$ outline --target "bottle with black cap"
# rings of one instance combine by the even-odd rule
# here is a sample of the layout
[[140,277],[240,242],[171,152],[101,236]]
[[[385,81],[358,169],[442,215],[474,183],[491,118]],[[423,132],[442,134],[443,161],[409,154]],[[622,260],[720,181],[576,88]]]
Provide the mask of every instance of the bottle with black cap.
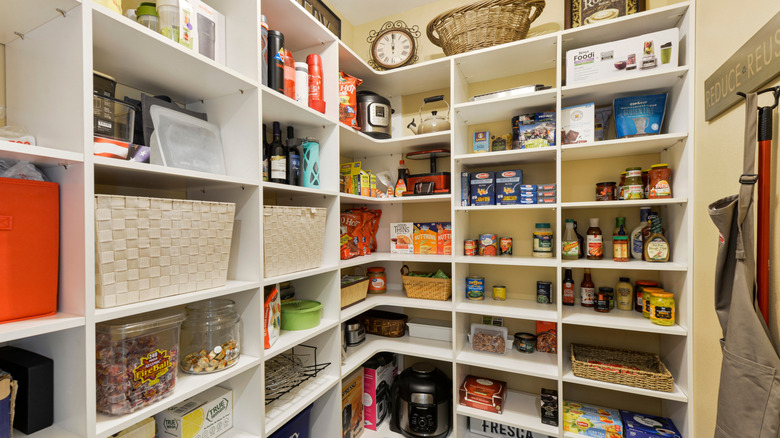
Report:
[[271,144],[270,169],[270,181],[276,183],[287,184],[287,151],[281,139],[281,130],[279,122],[273,122],[273,140]]
[[284,36],[281,32],[274,30],[268,30],[268,48],[267,52],[268,62],[268,87],[280,93],[284,94],[284,62],[285,58],[284,45],[285,41]]
[[300,185],[301,175],[301,156],[300,147],[303,141],[299,138],[295,138],[294,134],[294,130],[292,126],[287,126],[287,138],[286,142],[287,152],[287,183],[290,185]]

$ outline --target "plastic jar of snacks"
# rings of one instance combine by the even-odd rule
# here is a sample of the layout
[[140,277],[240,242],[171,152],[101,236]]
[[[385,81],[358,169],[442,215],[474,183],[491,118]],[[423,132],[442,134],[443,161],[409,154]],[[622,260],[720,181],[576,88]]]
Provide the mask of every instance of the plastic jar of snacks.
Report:
[[184,372],[194,374],[204,374],[220,371],[231,367],[237,363],[240,355],[240,318],[234,307],[234,301],[226,299],[214,299],[186,305],[186,318],[181,328],[181,348],[183,355],[181,362],[181,368]]
[[650,319],[652,323],[664,326],[671,326],[675,324],[675,317],[676,305],[673,293],[667,292],[654,292],[650,302]]
[[553,258],[553,234],[549,223],[536,223],[534,232],[533,233],[533,251],[532,255],[535,257],[548,258]]
[[645,287],[643,289],[643,299],[644,307],[642,311],[644,317],[650,319],[650,312],[652,297],[657,293],[662,293],[666,292],[661,288],[657,288]]

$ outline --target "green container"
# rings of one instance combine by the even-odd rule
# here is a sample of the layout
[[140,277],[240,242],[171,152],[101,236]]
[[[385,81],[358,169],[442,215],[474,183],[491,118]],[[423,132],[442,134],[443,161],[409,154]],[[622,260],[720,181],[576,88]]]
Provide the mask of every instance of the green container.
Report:
[[322,313],[322,303],[311,300],[296,300],[281,304],[281,330],[303,330],[312,328],[319,325]]

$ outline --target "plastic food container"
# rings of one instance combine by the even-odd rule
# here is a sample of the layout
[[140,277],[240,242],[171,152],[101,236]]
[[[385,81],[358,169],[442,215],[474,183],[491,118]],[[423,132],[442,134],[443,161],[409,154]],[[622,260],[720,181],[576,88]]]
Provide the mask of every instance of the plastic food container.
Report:
[[177,42],[179,41],[179,0],[157,0],[157,7],[156,7],[159,17],[159,32],[165,37]]
[[151,2],[142,2],[136,10],[137,20],[138,23],[158,33],[158,25],[159,17],[157,12],[155,3]]
[[469,341],[474,351],[481,351],[499,354],[506,354],[511,348],[513,343],[512,339],[508,337],[508,329],[505,327],[496,327],[491,325],[479,324],[475,323],[471,325],[471,330],[468,335]]
[[522,353],[534,353],[535,349],[536,341],[536,336],[530,333],[514,333],[515,346],[516,350]]
[[450,321],[446,321],[420,318],[412,318],[407,323],[409,331],[409,336],[449,342],[452,340],[452,327]]
[[312,328],[319,325],[322,313],[322,303],[311,300],[297,300],[281,304],[281,330],[303,330]]
[[226,299],[215,299],[186,305],[186,318],[181,327],[181,350],[184,355],[180,365],[181,369],[185,372],[195,374],[204,374],[220,371],[231,367],[237,363],[240,355],[240,318],[234,307],[234,301]]
[[134,131],[135,113],[135,109],[131,106],[119,100],[110,97],[93,94],[93,130],[95,135],[112,138],[126,142],[132,142],[132,138]]
[[179,330],[185,314],[178,312],[158,311],[102,323],[96,324],[96,368],[97,410],[108,415],[124,415],[145,407],[169,395],[175,387],[179,352]]
[[226,171],[220,128],[214,124],[186,114],[153,104],[149,111],[154,127],[154,131],[150,140],[151,156],[151,163],[166,166],[224,175]]

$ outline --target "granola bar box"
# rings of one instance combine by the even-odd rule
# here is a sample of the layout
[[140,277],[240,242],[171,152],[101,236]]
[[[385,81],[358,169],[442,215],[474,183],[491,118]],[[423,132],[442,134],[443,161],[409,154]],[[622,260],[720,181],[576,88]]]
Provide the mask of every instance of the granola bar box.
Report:
[[179,338],[180,326],[184,318],[183,312],[159,311],[101,323],[96,325],[96,368],[97,410],[108,415],[122,415],[138,410],[170,395],[175,387],[179,352]]

